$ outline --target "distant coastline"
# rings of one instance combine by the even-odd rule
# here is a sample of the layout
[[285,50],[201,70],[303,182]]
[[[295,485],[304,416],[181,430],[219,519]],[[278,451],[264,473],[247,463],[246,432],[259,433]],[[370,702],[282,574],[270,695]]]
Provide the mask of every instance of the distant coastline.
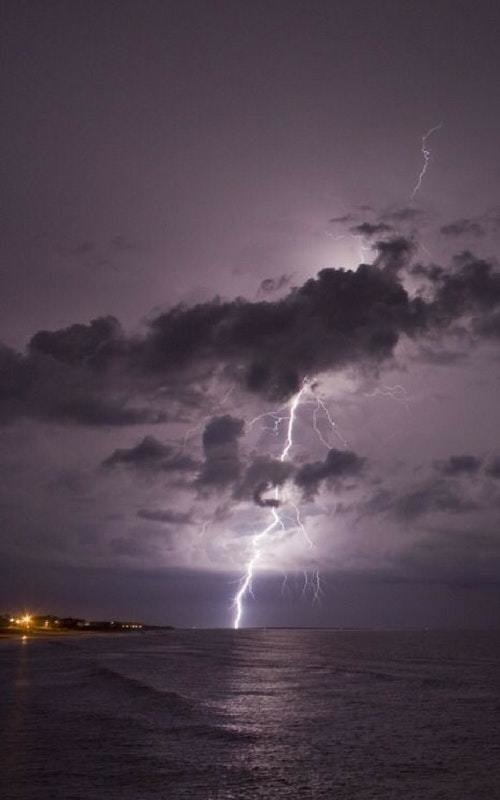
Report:
[[130,634],[158,630],[173,630],[173,626],[168,625],[164,626],[150,625],[138,621],[97,620],[91,621],[81,618],[50,614],[44,615],[35,615],[27,612],[19,613],[0,614],[0,638],[44,638],[58,636],[99,634],[103,635]]

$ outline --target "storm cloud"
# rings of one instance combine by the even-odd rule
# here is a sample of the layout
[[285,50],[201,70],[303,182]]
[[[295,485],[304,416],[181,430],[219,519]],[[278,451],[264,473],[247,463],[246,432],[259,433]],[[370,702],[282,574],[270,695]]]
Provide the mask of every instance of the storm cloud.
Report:
[[390,516],[400,522],[412,522],[432,512],[444,512],[458,515],[476,510],[478,506],[474,501],[465,497],[459,486],[444,480],[430,480],[422,483],[418,486],[405,491],[399,491],[395,489],[378,489],[364,505],[362,510],[362,514],[381,514]]
[[497,457],[491,461],[488,465],[485,471],[487,475],[495,479],[500,479],[500,457]]
[[265,493],[277,487],[281,487],[294,471],[294,467],[291,463],[282,461],[266,456],[255,457],[247,467],[241,481],[235,486],[234,495],[236,499],[252,498],[256,504],[262,507],[279,507],[280,501],[273,497],[263,497]]
[[[107,317],[53,331],[41,331],[31,338],[26,355],[5,347],[0,352],[0,417],[4,422],[24,416],[87,425],[126,425],[165,422],[167,412],[151,399],[159,386],[172,401],[221,368],[248,391],[270,401],[284,400],[296,393],[304,377],[349,367],[376,372],[390,361],[402,336],[423,341],[445,334],[455,323],[471,324],[474,336],[493,336],[500,304],[500,275],[491,263],[465,252],[454,258],[450,268],[414,266],[411,274],[427,281],[432,290],[427,300],[419,294],[410,295],[401,276],[408,272],[415,247],[413,240],[399,237],[376,242],[377,257],[373,265],[361,264],[357,270],[326,269],[278,299],[251,301],[241,298],[229,301],[218,298],[192,306],[180,305],[150,318],[144,336],[126,336],[115,318]],[[192,401],[201,404],[202,391]]]
[[472,455],[467,455],[452,455],[447,460],[434,462],[436,469],[446,476],[469,475],[473,475],[477,473],[482,465],[482,460]]
[[192,471],[196,468],[197,464],[190,456],[178,451],[169,445],[163,444],[153,436],[146,436],[136,445],[131,448],[118,448],[107,458],[103,462],[103,467],[110,468],[122,466],[141,471],[164,472],[179,472]]
[[327,454],[324,460],[305,464],[300,467],[295,477],[295,482],[307,499],[313,499],[323,482],[330,485],[343,479],[359,476],[365,467],[366,459],[349,450],[342,451],[332,448]]
[[469,235],[477,237],[484,236],[486,231],[482,225],[475,219],[462,218],[451,223],[445,225],[440,228],[440,232],[444,235],[450,237],[456,237],[464,235]]
[[280,290],[284,288],[290,284],[291,276],[283,274],[276,278],[267,278],[262,281],[259,287],[259,293],[266,295],[271,294]]
[[479,316],[494,309],[500,302],[500,275],[490,263],[465,253],[454,261],[451,270],[427,274],[434,286],[433,297],[428,300],[408,294],[397,274],[407,266],[414,248],[413,241],[401,238],[377,243],[378,255],[376,266],[361,264],[356,271],[328,268],[275,302],[251,302],[241,299],[230,302],[217,300],[190,308],[180,306],[152,320],[148,337],[140,344],[141,362],[153,370],[185,369],[195,363],[213,360],[231,365],[234,373],[249,391],[273,400],[288,398],[297,391],[304,377],[349,366],[376,369],[392,358],[397,343],[403,335],[412,338],[444,332],[458,320],[474,313]]
[[363,222],[349,228],[352,233],[362,235],[368,237],[390,233],[393,229],[393,227],[383,222],[372,223],[368,222]]
[[201,466],[197,479],[198,486],[203,487],[223,488],[233,483],[238,479],[241,468],[238,450],[238,441],[244,431],[244,421],[228,415],[224,415],[213,418],[207,423],[203,432],[202,441],[205,459]]
[[[57,423],[93,426],[122,426],[165,422],[167,418],[164,411],[153,407],[143,398],[140,406],[130,403],[130,385],[125,386],[114,374],[104,374],[105,346],[100,351],[99,346],[79,347],[78,343],[66,342],[66,331],[58,331],[56,336],[57,346],[50,353],[33,348],[26,356],[0,344],[0,423],[7,424],[18,419],[31,418]],[[38,343],[45,348],[46,340],[44,335]],[[88,326],[77,326],[84,330],[92,327],[93,323]]]

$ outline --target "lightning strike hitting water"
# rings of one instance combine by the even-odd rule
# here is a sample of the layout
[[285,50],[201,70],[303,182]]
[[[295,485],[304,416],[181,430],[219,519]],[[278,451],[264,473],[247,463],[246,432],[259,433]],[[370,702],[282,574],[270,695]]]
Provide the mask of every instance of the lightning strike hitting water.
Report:
[[[258,415],[247,424],[250,429],[256,422],[265,418],[271,418],[273,426],[263,428],[275,435],[279,435],[281,423],[287,421],[285,444],[279,456],[281,462],[286,461],[294,442],[293,437],[297,411],[307,395],[313,395],[308,402],[314,404],[312,420],[313,429],[321,443],[330,450],[332,445],[323,434],[319,426],[318,415],[322,413],[331,429],[345,447],[347,443],[340,433],[324,401],[313,393],[309,380],[305,378],[300,390],[292,399],[288,405],[277,410]],[[252,582],[256,566],[262,554],[262,547],[267,537],[279,527],[286,532],[287,528],[276,506],[270,510],[271,518],[268,525],[261,531],[255,534],[251,542],[252,551],[233,603],[235,614],[233,628],[239,629],[243,614],[243,602],[247,594],[252,594]],[[306,570],[304,574],[303,595],[310,588],[314,602],[320,601],[322,591],[319,571],[315,569],[310,579]],[[308,546],[312,549],[314,545],[301,518],[299,507],[288,497],[287,502],[293,509],[297,528],[302,534]],[[274,490],[274,500],[280,501],[280,489],[277,485]],[[281,590],[286,586],[286,575]]]
[[[252,540],[252,554],[247,564],[245,573],[233,603],[235,614],[233,626],[235,630],[240,627],[243,611],[243,601],[247,593],[252,593],[252,581],[256,565],[261,556],[261,544],[271,532],[275,530],[277,526],[285,527],[283,522],[276,508],[271,508],[271,520],[267,527],[255,535]],[[279,458],[282,463],[286,460],[293,445],[293,434],[297,409],[305,392],[310,388],[306,378],[300,390],[290,402],[286,437],[285,444]],[[280,501],[280,490],[278,486],[274,490],[274,500]],[[278,416],[278,422],[284,419],[278,412],[271,412],[274,417]],[[305,530],[301,522],[300,527]],[[300,514],[296,519],[300,520]]]
[[410,196],[413,199],[421,187],[423,179],[427,171],[431,156],[431,152],[427,146],[427,142],[431,135],[443,127],[443,122],[440,122],[439,124],[429,129],[422,137],[421,151],[424,160],[422,168]]

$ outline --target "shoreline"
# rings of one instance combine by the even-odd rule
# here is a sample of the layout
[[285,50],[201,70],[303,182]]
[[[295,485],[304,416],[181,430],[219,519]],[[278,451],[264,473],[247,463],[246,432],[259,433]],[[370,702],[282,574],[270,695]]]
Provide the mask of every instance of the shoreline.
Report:
[[70,636],[87,637],[91,635],[108,636],[115,636],[120,634],[127,635],[131,633],[139,634],[139,631],[97,631],[91,630],[87,631],[69,630],[52,630],[50,631],[40,630],[34,631],[12,631],[0,632],[0,640],[19,639],[23,640],[32,639],[41,639]]

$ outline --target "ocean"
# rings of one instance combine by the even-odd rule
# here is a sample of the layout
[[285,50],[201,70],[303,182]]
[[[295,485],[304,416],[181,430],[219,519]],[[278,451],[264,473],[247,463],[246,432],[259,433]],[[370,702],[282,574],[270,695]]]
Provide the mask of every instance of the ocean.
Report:
[[159,632],[0,641],[0,800],[277,800],[293,798],[343,800],[493,800],[500,797],[500,632],[390,632],[307,630],[180,630]]

